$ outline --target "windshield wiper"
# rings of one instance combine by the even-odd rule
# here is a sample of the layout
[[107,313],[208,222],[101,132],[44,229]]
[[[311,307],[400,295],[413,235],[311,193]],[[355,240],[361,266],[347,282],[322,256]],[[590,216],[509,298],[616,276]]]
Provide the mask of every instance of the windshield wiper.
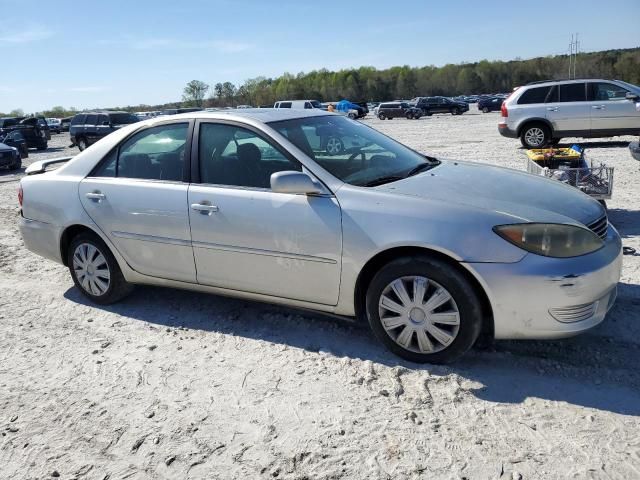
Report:
[[426,162],[416,166],[407,173],[406,177],[409,177],[417,174],[421,172],[426,171],[436,166],[436,164],[430,163],[426,163]]
[[394,176],[386,176],[377,178],[365,183],[360,185],[361,186],[368,187],[372,187],[377,186],[388,183],[404,179],[407,177],[403,176],[396,175]]

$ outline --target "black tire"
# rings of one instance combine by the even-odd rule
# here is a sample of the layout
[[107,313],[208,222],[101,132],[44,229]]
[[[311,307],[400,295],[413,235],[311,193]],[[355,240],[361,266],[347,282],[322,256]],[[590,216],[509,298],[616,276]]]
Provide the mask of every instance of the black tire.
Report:
[[85,150],[88,146],[88,144],[85,138],[83,137],[79,137],[81,138],[76,139],[76,144],[78,148],[81,152]]
[[414,115],[412,113],[408,113],[405,115],[406,119],[410,120],[414,118]]
[[45,142],[39,145],[35,148],[39,151],[46,150],[48,146],[47,142]]
[[384,113],[380,113],[379,112],[378,117],[381,120],[385,120],[386,118],[386,117]]
[[[404,359],[419,363],[450,363],[462,356],[474,344],[482,329],[482,312],[481,303],[475,290],[460,272],[447,263],[427,256],[413,256],[402,258],[392,261],[381,268],[371,281],[366,294],[366,315],[375,336],[391,351]],[[449,292],[458,309],[459,317],[458,331],[453,340],[440,350],[433,353],[423,353],[408,349],[398,344],[385,329],[380,318],[379,305],[379,300],[385,289],[392,282],[397,279],[412,276],[422,276],[440,285]],[[417,346],[417,337],[416,333],[411,333],[409,343]]]
[[459,108],[455,107],[451,110],[451,114],[454,115],[460,115],[460,112]]
[[491,110],[487,107],[483,107],[482,110],[483,113],[489,113],[490,111]]
[[[85,296],[95,303],[105,305],[111,304],[117,302],[130,294],[133,289],[133,285],[129,284],[124,278],[117,262],[107,245],[94,233],[85,232],[79,234],[71,240],[67,253],[67,264],[76,288]],[[108,288],[102,294],[97,295],[89,291],[83,286],[78,278],[78,273],[74,267],[74,254],[79,245],[86,244],[93,246],[105,259],[109,274],[109,279]]]
[[[534,148],[542,148],[549,144],[551,140],[551,133],[547,125],[540,123],[531,123],[524,126],[521,132],[520,137],[521,142],[524,147],[529,149]],[[540,142],[532,142],[531,140],[535,135],[535,138],[540,138]]]
[[432,112],[428,110],[426,110],[425,113],[426,116],[431,116],[432,114]]
[[22,163],[21,159],[18,159],[10,168],[10,170],[18,170],[22,167]]

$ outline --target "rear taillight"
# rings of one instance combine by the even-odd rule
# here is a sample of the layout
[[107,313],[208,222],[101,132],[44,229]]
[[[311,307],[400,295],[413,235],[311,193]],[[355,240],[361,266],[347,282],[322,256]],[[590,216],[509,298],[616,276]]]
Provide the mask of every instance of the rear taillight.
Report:
[[503,101],[501,108],[501,116],[504,117],[508,117],[508,110],[505,102]]
[[20,207],[22,207],[23,203],[23,196],[24,196],[22,187],[20,184],[18,191],[18,199]]

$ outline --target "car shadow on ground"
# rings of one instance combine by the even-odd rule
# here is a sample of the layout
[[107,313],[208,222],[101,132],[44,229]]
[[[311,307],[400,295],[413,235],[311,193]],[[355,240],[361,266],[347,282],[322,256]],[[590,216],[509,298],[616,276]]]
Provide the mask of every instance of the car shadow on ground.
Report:
[[615,227],[623,238],[628,238],[638,236],[640,236],[640,210],[631,210],[615,208],[607,210],[610,223]]
[[24,166],[23,165],[20,169],[16,169],[0,168],[0,177],[12,176],[16,175],[20,175],[24,173],[26,167]]
[[[630,142],[628,141],[621,141],[618,140],[614,141],[588,141],[566,142],[562,142],[557,145],[557,147],[562,148],[568,148],[574,145],[578,145],[584,149],[603,148],[627,148]],[[626,151],[625,154],[629,154]]]
[[403,367],[412,371],[441,376],[455,375],[480,383],[468,392],[480,399],[496,403],[521,403],[530,397],[568,403],[628,415],[640,415],[640,392],[630,386],[640,384],[640,373],[637,368],[638,344],[616,338],[616,331],[627,331],[626,324],[633,325],[629,331],[640,333],[636,311],[640,310],[640,285],[621,284],[619,300],[607,319],[594,333],[563,340],[547,341],[501,341],[484,350],[472,350],[456,363],[448,366],[423,365],[405,361],[387,351],[372,335],[367,325],[318,313],[201,293],[155,287],[139,286],[131,296],[117,305],[101,306],[92,304],[73,287],[64,294],[68,300],[167,328],[179,327],[238,336],[337,356],[371,361],[390,367]]

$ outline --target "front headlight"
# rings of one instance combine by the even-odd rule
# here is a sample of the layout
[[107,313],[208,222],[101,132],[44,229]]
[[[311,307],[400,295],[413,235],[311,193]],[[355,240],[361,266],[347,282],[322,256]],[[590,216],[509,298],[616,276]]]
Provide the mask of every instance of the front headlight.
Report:
[[588,229],[571,225],[559,224],[527,223],[497,226],[493,228],[494,232],[511,243],[529,252],[548,257],[564,258],[581,256],[595,251],[601,248],[605,243],[595,233]]

